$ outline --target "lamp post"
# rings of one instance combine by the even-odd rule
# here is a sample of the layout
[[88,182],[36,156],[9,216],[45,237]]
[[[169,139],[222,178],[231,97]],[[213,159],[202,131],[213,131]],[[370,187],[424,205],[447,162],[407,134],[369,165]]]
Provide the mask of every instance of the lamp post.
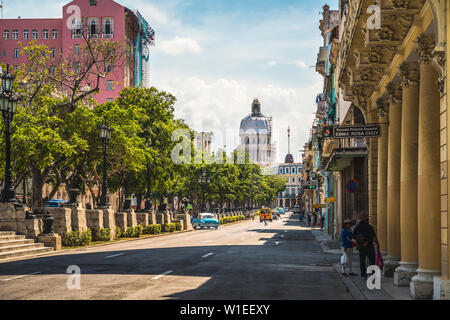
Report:
[[[150,168],[150,162],[148,159],[147,164],[147,182],[146,180],[147,187],[146,194],[145,211],[150,211],[152,206],[151,196],[150,183],[151,185]],[[146,147],[149,149],[151,146],[151,144],[149,140],[147,140],[146,143]]]
[[15,112],[16,114],[18,100],[13,97],[12,87],[15,77],[9,73],[9,64],[5,73],[1,77],[2,83],[0,97],[0,108],[5,124],[5,163],[5,176],[4,187],[2,193],[2,202],[16,203],[17,201],[15,197],[15,191],[13,187],[12,171],[11,166],[11,125]]
[[107,147],[109,142],[111,138],[112,130],[108,125],[106,119],[104,119],[103,125],[98,129],[100,129],[100,133],[103,144],[103,174],[102,193],[99,208],[102,209],[108,209],[110,205],[108,200],[107,189],[108,191],[107,176]]
[[205,169],[204,171],[203,169],[202,174],[199,179],[199,183],[202,187],[203,191],[203,198],[202,209],[204,213],[206,209],[205,204],[205,198],[206,186],[210,183],[210,179],[207,175]]

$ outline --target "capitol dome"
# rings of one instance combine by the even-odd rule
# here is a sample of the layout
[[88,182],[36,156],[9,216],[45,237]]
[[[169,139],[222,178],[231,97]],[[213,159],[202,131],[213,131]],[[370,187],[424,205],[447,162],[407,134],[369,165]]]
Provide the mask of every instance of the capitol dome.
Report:
[[258,99],[254,99],[252,106],[252,113],[241,121],[240,130],[240,134],[261,134],[266,135],[270,133],[270,126],[268,118],[264,116],[261,112],[261,107]]

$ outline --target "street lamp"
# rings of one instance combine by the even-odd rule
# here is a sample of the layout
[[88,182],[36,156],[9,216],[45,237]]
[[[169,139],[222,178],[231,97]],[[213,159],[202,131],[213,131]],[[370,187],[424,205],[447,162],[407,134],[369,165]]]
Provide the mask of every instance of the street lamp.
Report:
[[18,100],[13,97],[12,87],[15,77],[8,72],[9,64],[5,73],[1,77],[2,83],[0,97],[0,108],[5,124],[5,163],[5,176],[4,187],[2,193],[2,202],[7,202],[16,203],[15,192],[13,185],[11,162],[11,125],[15,112],[16,114]]
[[206,211],[205,202],[205,198],[206,186],[210,183],[210,179],[207,175],[205,170],[203,170],[201,175],[198,181],[200,182],[198,183],[202,186],[203,192],[203,203],[202,205],[203,209],[202,209],[204,213]]
[[102,193],[99,208],[102,209],[108,209],[110,205],[108,199],[107,191],[108,187],[107,182],[107,146],[111,138],[112,130],[108,125],[106,119],[104,119],[103,125],[99,127],[100,131],[101,138],[103,143],[103,174]]
[[[148,159],[147,164],[147,190],[146,197],[145,208],[144,210],[148,212],[149,211],[150,211],[152,206],[150,188],[151,179],[150,174],[150,162]],[[146,147],[149,149],[151,146],[151,144],[149,140],[147,140],[146,143]]]

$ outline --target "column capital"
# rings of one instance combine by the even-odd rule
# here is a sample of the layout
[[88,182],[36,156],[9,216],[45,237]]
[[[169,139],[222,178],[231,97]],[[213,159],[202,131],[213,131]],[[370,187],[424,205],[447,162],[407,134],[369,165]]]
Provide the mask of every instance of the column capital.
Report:
[[400,103],[402,102],[402,89],[400,83],[396,82],[390,82],[387,87],[388,94],[388,98],[387,100],[390,105]]
[[422,34],[422,35],[418,37],[416,41],[417,43],[417,52],[419,57],[418,60],[419,63],[430,64],[432,61],[432,55],[435,45],[435,43],[434,38],[428,35]]
[[385,118],[388,116],[389,108],[389,103],[388,103],[386,98],[380,98],[376,100],[376,105],[378,112],[379,119],[380,118]]
[[408,88],[413,85],[414,85],[418,86],[420,77],[419,64],[416,62],[404,62],[400,65],[399,69],[402,82],[401,81],[402,88]]

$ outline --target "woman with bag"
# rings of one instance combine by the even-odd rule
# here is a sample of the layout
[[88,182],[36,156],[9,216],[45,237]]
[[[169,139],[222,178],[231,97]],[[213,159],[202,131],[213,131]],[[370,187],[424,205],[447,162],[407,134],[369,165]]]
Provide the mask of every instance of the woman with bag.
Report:
[[[345,220],[343,228],[341,234],[342,248],[343,254],[341,258],[341,262],[342,272],[343,275],[349,275],[353,276],[357,275],[352,271],[352,264],[353,246],[352,239],[353,235],[351,230],[352,222],[351,220]],[[346,267],[350,268],[349,269],[349,274],[346,273]]]

